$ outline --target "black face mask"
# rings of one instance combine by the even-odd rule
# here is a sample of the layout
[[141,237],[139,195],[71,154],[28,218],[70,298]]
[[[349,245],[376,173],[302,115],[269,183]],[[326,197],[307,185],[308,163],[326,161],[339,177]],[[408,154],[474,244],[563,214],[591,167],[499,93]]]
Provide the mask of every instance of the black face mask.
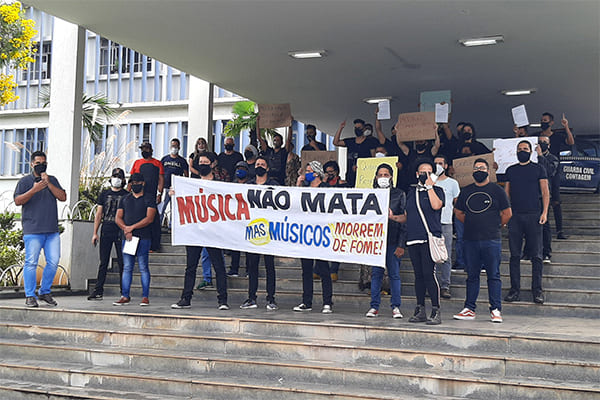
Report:
[[540,148],[543,153],[547,152],[549,148],[549,144],[547,143],[539,143]]
[[261,177],[265,175],[267,172],[267,170],[265,168],[261,167],[256,167],[255,170],[256,175]]
[[541,122],[541,128],[544,132],[546,130],[550,127],[550,123],[548,122]]
[[132,184],[131,187],[132,192],[136,194],[138,194],[142,192],[143,188],[143,184]]
[[229,151],[233,150],[234,146],[233,144],[225,144],[225,146],[224,146],[227,151]]
[[519,162],[523,163],[529,161],[530,159],[530,152],[524,151],[518,151],[517,153],[517,157],[519,161]]
[[47,166],[47,164],[46,163],[42,163],[34,166],[34,170],[37,175],[41,175],[42,173],[46,172]]
[[464,140],[466,141],[472,139],[473,136],[472,133],[468,132],[464,132],[462,135],[463,139]]
[[473,177],[476,182],[481,183],[486,180],[488,176],[488,172],[484,171],[476,171],[474,172],[473,173]]
[[247,160],[252,159],[254,157],[254,153],[251,151],[246,151],[245,150],[244,155],[246,159]]
[[422,184],[424,185],[428,178],[428,175],[425,173],[420,173],[418,177],[418,181]]
[[151,152],[153,151],[142,151],[141,153],[143,158],[146,159],[151,157],[153,153]]
[[420,143],[422,144],[417,144],[416,146],[416,150],[421,152],[425,150],[427,146],[425,143]]
[[212,169],[210,165],[208,164],[202,164],[198,166],[198,171],[201,176],[207,176],[211,173]]
[[356,136],[359,137],[363,136],[363,130],[362,130],[359,128],[355,128],[354,131]]

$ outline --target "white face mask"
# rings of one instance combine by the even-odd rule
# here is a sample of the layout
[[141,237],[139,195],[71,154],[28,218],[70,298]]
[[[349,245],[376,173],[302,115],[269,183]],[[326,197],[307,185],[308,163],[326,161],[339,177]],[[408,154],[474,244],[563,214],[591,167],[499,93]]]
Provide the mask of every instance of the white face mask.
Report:
[[179,149],[175,147],[172,147],[170,150],[171,155],[175,155],[178,154]]
[[383,188],[389,188],[390,186],[390,178],[385,177],[384,177],[377,178],[378,187]]
[[375,155],[376,158],[386,157],[387,156],[383,153],[379,152],[378,151]]
[[121,187],[122,183],[122,181],[120,178],[116,177],[112,177],[110,181],[112,187],[117,188]]
[[436,164],[436,175],[438,176],[442,175],[445,171],[442,165],[438,164]]

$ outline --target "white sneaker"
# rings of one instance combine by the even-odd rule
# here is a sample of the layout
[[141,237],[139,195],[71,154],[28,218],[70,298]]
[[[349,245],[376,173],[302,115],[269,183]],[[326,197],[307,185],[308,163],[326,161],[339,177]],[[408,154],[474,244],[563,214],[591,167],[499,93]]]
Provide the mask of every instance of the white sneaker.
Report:
[[497,309],[495,309],[490,312],[491,321],[497,323],[502,323],[503,321],[501,313],[502,312]]
[[474,320],[476,315],[475,312],[465,307],[461,312],[453,316],[454,319],[461,320]]
[[333,312],[332,307],[331,305],[324,305],[322,311],[322,313],[327,314],[331,313]]
[[293,307],[293,311],[300,312],[305,312],[312,311],[312,307],[309,307],[303,303],[302,303],[297,306]]
[[378,310],[373,308],[370,308],[366,314],[366,317],[377,317],[378,315]]
[[398,318],[399,319],[403,318],[403,316],[400,311],[399,307],[394,307],[392,311],[393,317],[394,319]]

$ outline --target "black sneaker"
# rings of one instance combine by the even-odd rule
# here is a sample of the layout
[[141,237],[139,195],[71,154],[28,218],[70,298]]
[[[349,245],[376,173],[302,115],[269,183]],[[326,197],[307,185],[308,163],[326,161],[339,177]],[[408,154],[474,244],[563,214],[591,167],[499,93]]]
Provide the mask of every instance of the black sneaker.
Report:
[[35,297],[31,296],[30,297],[26,297],[26,301],[25,303],[26,307],[39,307],[38,303]]
[[464,265],[461,265],[457,263],[454,263],[451,268],[453,270],[465,270],[465,269]]
[[191,304],[189,300],[180,299],[177,303],[171,305],[171,308],[174,309],[187,309],[191,308]]
[[441,313],[439,309],[440,308],[433,308],[430,318],[426,321],[427,326],[428,325],[437,325],[441,324]]
[[426,322],[427,320],[425,306],[418,305],[415,309],[414,315],[409,318],[409,322],[414,323]]
[[267,303],[266,308],[269,311],[275,311],[279,309],[279,308],[275,301],[274,300]]
[[504,299],[505,302],[509,302],[520,301],[520,294],[517,292],[509,292],[509,293]]
[[444,289],[440,289],[440,295],[442,298],[449,299],[451,298],[451,293],[449,288],[442,288]]
[[548,255],[543,257],[543,264],[551,264],[551,256]]
[[51,295],[49,293],[47,294],[38,295],[38,298],[43,301],[52,306],[57,306],[57,302],[53,299]]
[[312,311],[312,307],[307,305],[303,303],[302,303],[297,306],[293,307],[293,311],[300,312],[305,312]]
[[535,303],[542,304],[544,303],[545,299],[543,292],[537,293],[539,294],[534,295],[533,300]]
[[224,303],[218,305],[218,310],[229,310],[230,308],[228,304]]
[[248,299],[241,305],[240,304],[240,309],[254,309],[258,307],[257,304],[258,303],[254,300]]
[[568,236],[566,235],[561,231],[560,230],[557,234],[557,239],[560,240],[564,240],[568,239]]
[[94,293],[87,297],[87,300],[94,300],[99,301],[103,300],[103,295],[101,294]]
[[520,259],[526,261],[527,261],[531,260],[531,256],[526,254],[523,254]]
[[231,270],[227,272],[227,276],[232,277],[239,277],[239,273],[237,272],[235,272]]
[[208,287],[213,287],[213,286],[212,282],[211,282],[204,280],[197,286],[198,291],[199,290],[203,290]]

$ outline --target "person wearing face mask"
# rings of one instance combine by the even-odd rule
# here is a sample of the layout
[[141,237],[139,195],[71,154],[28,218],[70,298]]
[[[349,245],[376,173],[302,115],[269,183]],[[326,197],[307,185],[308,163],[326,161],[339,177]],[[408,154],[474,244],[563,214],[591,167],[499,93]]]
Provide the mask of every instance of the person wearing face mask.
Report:
[[387,239],[386,262],[386,269],[376,266],[372,266],[371,293],[371,299],[370,308],[366,314],[367,317],[377,317],[379,313],[379,308],[381,301],[381,288],[385,270],[386,270],[390,281],[392,318],[404,318],[400,310],[401,300],[400,259],[404,255],[406,236],[405,228],[406,216],[405,210],[406,204],[406,199],[404,191],[393,186],[393,170],[390,165],[383,163],[377,167],[376,173],[373,184],[374,188],[389,189],[389,217]]
[[528,135],[528,127],[526,126],[517,127],[515,124],[513,127],[514,137],[516,138],[523,137],[527,137]]
[[[241,161],[236,164],[233,182],[243,184],[247,183],[250,178],[248,170],[248,165],[245,161]],[[241,253],[240,251],[235,251],[231,250],[231,265],[227,273],[227,276],[232,277],[239,277],[239,272]],[[247,276],[248,264],[248,257],[246,257],[246,272],[243,276]]]
[[[305,259],[301,259],[303,288],[302,303],[292,308],[296,312],[305,312],[312,311],[313,291],[313,271],[316,270],[318,275],[321,276],[323,303],[322,313],[329,314],[333,312],[332,291],[332,282],[329,270],[329,264],[326,260]],[[324,180],[326,175],[320,162],[316,161],[312,161],[306,165],[305,173],[298,177],[297,186],[302,187],[330,187]]]
[[482,267],[486,269],[490,317],[492,322],[498,323],[502,322],[501,292],[502,286],[500,270],[502,243],[501,245],[501,227],[508,223],[512,216],[512,212],[507,195],[500,186],[490,182],[489,177],[490,167],[485,159],[475,159],[473,166],[473,177],[475,182],[463,188],[456,202],[454,212],[458,220],[464,223],[464,236],[467,279],[466,284],[466,297],[463,310],[452,317],[458,320],[475,320],[476,303],[480,288],[480,276]]
[[140,274],[142,289],[142,299],[139,306],[149,306],[149,291],[151,278],[148,261],[152,238],[152,223],[156,218],[157,213],[155,201],[150,197],[144,195],[145,187],[144,176],[140,173],[133,173],[130,178],[130,186],[131,193],[123,197],[119,203],[116,215],[115,222],[123,232],[126,241],[131,241],[134,236],[139,239],[135,255],[123,254],[124,264],[121,287],[121,298],[112,304],[118,306],[128,305],[131,300],[130,291],[134,266],[137,259]]
[[[194,150],[189,156],[188,162],[190,169],[190,176],[193,178],[199,178],[199,172],[195,169],[194,165],[197,165],[198,161],[198,158],[201,153],[209,153],[207,141],[203,138],[198,138],[195,145]],[[216,158],[216,153],[213,153],[215,156]]]
[[511,302],[520,300],[520,263],[523,240],[525,238],[532,263],[532,296],[535,303],[544,303],[544,296],[542,286],[542,272],[543,268],[542,259],[542,227],[546,223],[549,203],[549,196],[548,181],[545,169],[540,165],[530,161],[532,150],[530,141],[525,140],[518,142],[517,151],[517,156],[519,163],[508,167],[505,174],[506,180],[505,190],[511,202],[513,215],[508,225],[509,231],[510,263],[510,272],[511,288],[504,301]]
[[179,139],[175,138],[170,141],[170,152],[161,159],[161,164],[163,165],[164,173],[164,182],[165,192],[163,195],[163,201],[158,205],[159,215],[159,220],[162,226],[166,209],[170,201],[169,189],[172,187],[171,178],[173,175],[178,176],[183,176],[187,177],[189,174],[188,169],[189,169],[187,161],[179,155],[180,147],[180,143]]
[[299,171],[301,167],[301,162],[300,158],[294,151],[295,145],[293,139],[293,128],[291,124],[287,130],[287,136],[286,143],[285,147],[287,152],[286,169],[285,180],[284,184],[287,186],[295,186],[297,179],[299,175]]
[[[549,145],[550,153],[559,158],[560,151],[567,149],[574,144],[574,137],[569,127],[569,123],[563,112],[562,116],[561,123],[565,131],[553,131],[552,127],[554,123],[554,116],[547,112],[542,115],[541,122],[542,131],[537,134],[541,137],[544,136],[549,138]],[[557,238],[563,240],[568,238],[563,231],[562,211],[560,195],[560,175],[557,173],[557,178],[550,181],[551,204],[553,208]]]
[[[23,277],[26,300],[25,307],[38,307],[38,299],[56,307],[57,303],[51,296],[51,288],[56,272],[60,255],[60,240],[58,228],[58,219],[57,200],[62,202],[66,201],[66,194],[56,178],[46,173],[47,161],[45,153],[41,151],[35,151],[30,155],[32,173],[23,177],[18,181],[14,193],[14,201],[16,206],[22,206],[21,216],[25,251],[25,262],[23,268]],[[36,296],[37,271],[39,256],[43,248],[46,261],[39,290]]]
[[[145,185],[144,192],[144,196],[155,201],[155,205],[161,203],[163,188],[164,190],[164,168],[162,163],[158,160],[152,157],[153,153],[152,145],[148,142],[144,142],[140,147],[143,158],[135,161],[131,170],[130,174],[141,173],[144,177]],[[158,213],[157,213],[151,227],[152,237],[151,251],[158,251],[160,248],[161,227]]]
[[235,143],[233,138],[227,137],[224,142],[224,151],[219,154],[217,158],[218,164],[219,166],[227,171],[229,176],[233,178],[235,172],[235,168],[236,164],[244,159],[242,154],[234,150]]
[[[96,284],[92,293],[88,296],[87,300],[103,300],[104,285],[113,245],[114,244],[119,269],[120,283],[121,284],[123,269],[122,238],[120,229],[115,222],[117,209],[120,202],[125,196],[130,193],[123,189],[126,183],[124,171],[120,168],[114,168],[110,180],[110,188],[102,191],[99,196],[96,203],[97,207],[94,224],[92,243],[95,247],[99,243],[99,256],[100,260]],[[98,231],[101,224],[101,232],[98,237]]]
[[375,153],[375,149],[380,143],[380,141],[372,136],[365,135],[365,121],[361,119],[356,119],[353,121],[354,125],[354,131],[355,137],[349,138],[341,139],[341,134],[346,125],[346,121],[342,122],[335,135],[333,141],[334,146],[345,147],[348,149],[347,154],[347,161],[346,180],[349,186],[354,188],[356,177],[357,160],[360,158],[365,158],[374,157]]
[[323,143],[317,141],[316,138],[317,130],[315,126],[311,124],[305,125],[305,132],[307,140],[307,144],[302,147],[301,151],[326,151],[326,145]]
[[251,145],[248,145],[244,150],[244,156],[245,160],[248,165],[248,167],[249,179],[255,176],[255,162],[258,155],[258,150],[255,146]]
[[[413,267],[415,278],[415,291],[417,299],[417,306],[413,315],[408,321],[414,323],[425,322],[429,325],[441,324],[441,315],[439,299],[439,286],[435,272],[435,264],[430,254],[427,231],[417,205],[417,195],[419,204],[430,232],[437,237],[442,237],[441,215],[445,197],[443,189],[433,184],[432,176],[434,166],[429,159],[417,160],[417,185],[411,188],[407,195],[407,204],[406,208],[407,218],[406,226],[407,230],[407,239],[406,243]],[[432,306],[432,310],[429,320],[426,315],[425,296],[426,290],[430,295]]]
[[409,160],[407,155],[408,153],[408,147],[406,155],[399,145],[396,136],[395,124],[391,126],[391,135],[390,139],[385,138],[382,127],[381,121],[377,119],[378,111],[377,107],[376,114],[376,119],[375,128],[377,132],[378,138],[384,137],[384,142],[385,153],[389,156],[397,156],[398,160],[396,163],[398,174],[397,174],[395,186],[406,192],[409,184],[406,175],[408,168]]
[[440,138],[436,133],[436,137],[432,146],[429,141],[421,140],[414,141],[414,148],[410,148],[405,144],[397,139],[398,141],[398,145],[402,152],[406,155],[408,164],[407,165],[407,172],[404,184],[404,187],[407,191],[410,184],[415,184],[416,180],[414,174],[410,171],[415,171],[417,168],[417,162],[426,159],[433,163],[433,157],[437,155],[440,147]]
[[[269,175],[278,181],[280,185],[285,185],[286,173],[286,165],[288,157],[288,151],[283,146],[283,136],[277,132],[273,138],[273,147],[268,146],[267,142],[261,135],[257,135],[261,146],[261,153],[268,161],[270,169]],[[259,123],[260,125],[260,116],[257,116],[257,132],[260,132]],[[290,120],[290,129],[293,122],[293,116]]]
[[333,187],[347,187],[347,182],[343,180],[339,177],[340,169],[339,165],[335,160],[330,160],[323,165],[324,171],[326,175],[325,178],[327,184]]
[[[538,145],[535,150],[538,154],[538,162],[545,170],[549,182],[550,198],[553,198],[552,193],[554,186],[559,187],[560,183],[560,175],[558,174],[560,163],[559,158],[550,152],[550,141],[548,137],[544,136],[540,136],[538,139]],[[544,264],[551,264],[551,258],[552,246],[551,248],[552,236],[550,223],[547,219],[543,226],[542,245],[542,258]]]
[[436,167],[436,171],[437,179],[434,185],[443,189],[445,198],[441,216],[442,232],[448,254],[448,259],[444,262],[436,266],[436,271],[440,278],[440,295],[442,298],[451,299],[450,285],[452,261],[453,225],[453,207],[460,192],[459,184],[456,180],[447,176],[446,172],[448,168],[448,159],[443,155],[437,155],[434,159],[434,163]]
[[469,157],[469,156],[486,154],[491,152],[484,144],[476,140],[476,132],[473,124],[466,122],[463,126],[461,135],[459,138],[458,152],[454,158],[458,158]]

